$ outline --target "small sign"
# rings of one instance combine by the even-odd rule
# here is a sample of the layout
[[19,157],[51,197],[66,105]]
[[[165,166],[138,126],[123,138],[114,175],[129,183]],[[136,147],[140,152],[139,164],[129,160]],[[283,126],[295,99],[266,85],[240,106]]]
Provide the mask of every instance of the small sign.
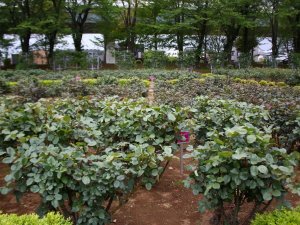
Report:
[[181,131],[180,134],[180,140],[178,140],[177,144],[178,142],[178,144],[189,143],[190,141],[190,132],[188,131]]

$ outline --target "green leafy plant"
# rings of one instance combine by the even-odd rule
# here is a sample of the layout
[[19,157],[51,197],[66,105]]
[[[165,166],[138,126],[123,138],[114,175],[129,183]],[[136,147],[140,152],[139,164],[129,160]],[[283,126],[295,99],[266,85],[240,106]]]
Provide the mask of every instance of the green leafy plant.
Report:
[[0,94],[5,94],[9,92],[10,91],[10,87],[6,82],[5,80],[0,78]]
[[[190,176],[185,182],[185,186],[192,188],[194,194],[203,194],[204,198],[199,205],[199,210],[203,212],[208,209],[214,209],[214,224],[229,224],[233,225],[246,224],[252,219],[256,212],[264,210],[271,202],[275,198],[281,198],[288,192],[288,188],[293,188],[294,168],[297,164],[298,154],[288,154],[285,149],[273,147],[271,136],[271,129],[265,126],[268,118],[268,113],[258,106],[250,105],[233,101],[217,100],[211,100],[201,97],[195,104],[192,110],[195,114],[195,119],[189,122],[194,129],[200,144],[188,157],[196,159],[198,163],[195,168],[191,168],[192,172]],[[240,218],[239,213],[241,209],[246,202],[254,202],[253,207],[245,218]],[[294,191],[298,192],[296,186]]]
[[167,64],[168,58],[166,54],[165,56],[165,52],[161,51],[146,51],[144,54],[144,59],[143,64],[145,68],[162,68],[166,67],[166,62]]
[[150,190],[163,170],[162,163],[170,158],[177,147],[175,138],[180,122],[183,118],[182,112],[167,106],[150,107],[144,100],[132,101],[109,99],[100,102],[97,98],[84,98],[51,101],[43,100],[36,103],[18,104],[10,104],[6,101],[1,103],[0,130],[0,154],[3,158],[3,162],[11,166],[11,171],[5,178],[7,185],[0,189],[2,194],[6,194],[12,190],[20,197],[24,193],[29,191],[40,195],[42,200],[39,213],[43,214],[49,210],[55,210],[72,219],[75,224],[107,224],[110,219],[109,211],[112,201],[119,199],[120,205],[125,201],[138,183],[142,183]]

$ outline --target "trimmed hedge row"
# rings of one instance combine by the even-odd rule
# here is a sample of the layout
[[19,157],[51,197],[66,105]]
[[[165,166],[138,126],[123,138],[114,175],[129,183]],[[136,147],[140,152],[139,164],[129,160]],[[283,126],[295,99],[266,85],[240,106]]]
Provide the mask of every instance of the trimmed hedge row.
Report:
[[51,212],[50,212],[43,218],[39,218],[37,214],[23,215],[19,216],[15,214],[0,214],[0,225],[72,225],[72,223],[70,220],[66,220],[62,215]]
[[299,225],[300,223],[300,207],[298,207],[292,210],[286,209],[280,210],[276,210],[272,212],[267,213],[258,215],[256,217],[251,223],[251,225]]

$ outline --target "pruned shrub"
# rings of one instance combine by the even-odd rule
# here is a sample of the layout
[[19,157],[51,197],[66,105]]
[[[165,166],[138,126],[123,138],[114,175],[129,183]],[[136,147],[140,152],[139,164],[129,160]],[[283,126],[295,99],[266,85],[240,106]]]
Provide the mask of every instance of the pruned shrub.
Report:
[[291,210],[289,209],[275,210],[275,211],[263,214],[260,214],[256,215],[255,219],[251,222],[251,225],[278,225],[299,225],[300,223],[300,207],[298,207],[296,208]]
[[19,216],[15,214],[1,214],[0,212],[0,224],[7,225],[22,225],[26,224],[31,225],[72,225],[72,223],[70,220],[66,220],[62,215],[53,213],[54,212],[49,212],[45,217],[41,218],[37,215],[36,214],[24,215]]

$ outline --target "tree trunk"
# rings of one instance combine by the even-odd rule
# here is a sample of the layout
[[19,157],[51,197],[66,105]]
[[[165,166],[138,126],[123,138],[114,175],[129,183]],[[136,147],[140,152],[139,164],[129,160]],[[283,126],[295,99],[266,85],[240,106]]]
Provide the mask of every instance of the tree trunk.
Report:
[[103,63],[106,64],[106,63],[107,59],[106,61],[107,57],[106,58],[107,51],[108,39],[106,35],[102,36],[104,37],[104,52]]
[[30,44],[31,32],[29,31],[24,35],[20,35],[21,48],[23,53],[24,54],[28,54],[30,51]]
[[177,47],[179,52],[183,52],[184,44],[184,35],[180,32],[178,32],[177,35]]
[[240,28],[240,26],[236,27],[238,28],[232,27],[230,27],[226,32],[226,42],[224,46],[224,57],[225,63],[230,64],[231,64],[231,59],[232,49],[235,41],[238,36]]
[[249,47],[249,30],[246,26],[243,31],[243,40],[242,38],[243,42],[241,52],[245,53],[249,53],[250,48]]
[[[294,51],[296,53],[300,53],[300,29],[299,25],[298,26],[294,28],[294,35],[293,39]],[[298,13],[296,17],[296,24],[299,24],[300,24],[300,13]]]
[[205,21],[202,25],[200,31],[200,33],[198,33],[198,43],[197,48],[196,61],[196,65],[199,65],[201,59],[202,49],[203,51],[204,41],[206,36],[207,22]]
[[157,38],[158,36],[156,32],[154,35],[154,48],[156,52],[158,49],[158,43]]
[[55,40],[56,42],[57,31],[52,32],[51,34],[47,35],[48,40],[49,44],[49,49],[47,57],[48,59],[47,58],[49,66],[51,66],[53,64],[54,54]]
[[72,34],[73,42],[74,42],[74,46],[76,51],[81,52],[83,50],[82,47],[82,35],[83,35],[79,30],[79,32],[74,30]]
[[272,57],[275,58],[278,56],[278,42],[277,44],[278,40],[278,20],[277,16],[273,16],[271,20],[271,26],[272,32],[271,30],[272,36]]

